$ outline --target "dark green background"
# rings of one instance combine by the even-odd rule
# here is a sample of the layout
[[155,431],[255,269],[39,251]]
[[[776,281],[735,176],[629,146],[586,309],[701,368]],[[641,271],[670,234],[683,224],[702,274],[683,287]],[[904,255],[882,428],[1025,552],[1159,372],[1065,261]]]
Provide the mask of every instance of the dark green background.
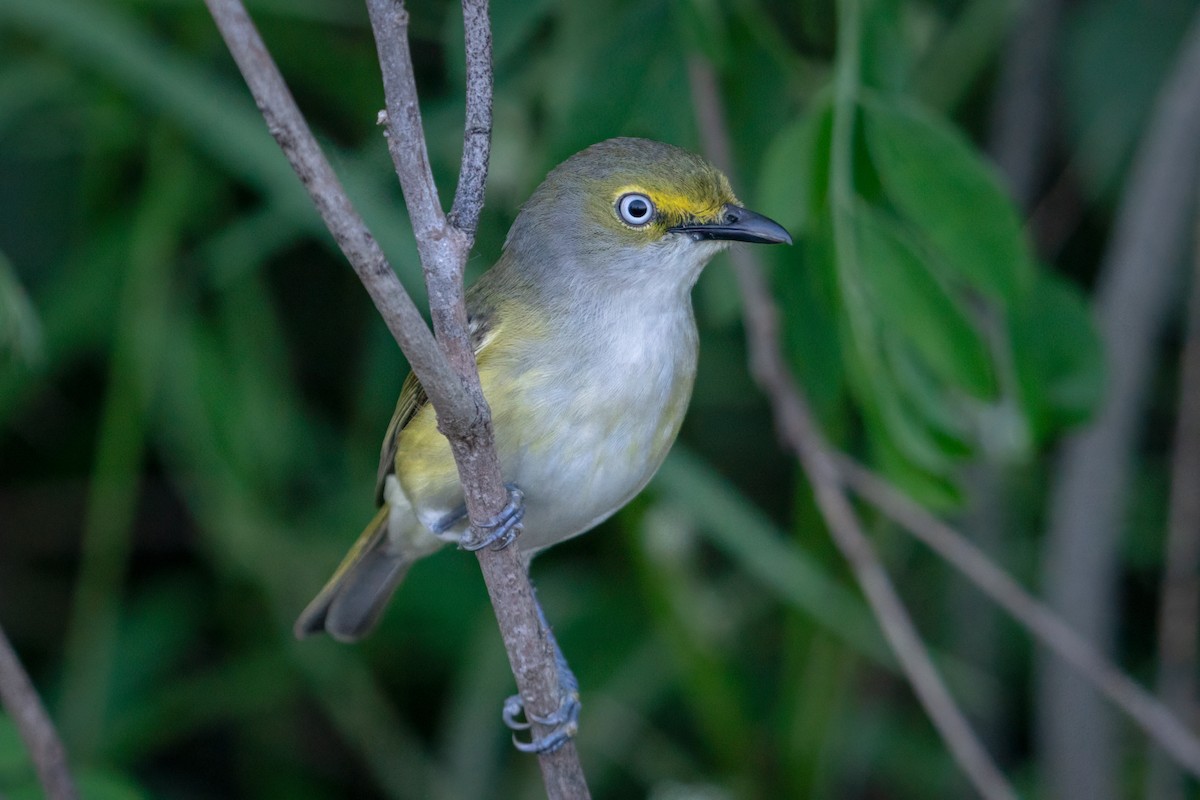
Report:
[[[415,568],[376,635],[357,647],[291,639],[291,623],[370,516],[378,444],[407,367],[268,134],[202,4],[175,0],[0,0],[0,615],[59,723],[88,798],[538,797],[537,764],[509,748],[498,710],[513,686],[474,559],[448,550]],[[686,61],[705,58],[716,68],[736,156],[738,196],[791,228],[798,246],[761,251],[784,315],[786,351],[832,439],[959,523],[974,467],[999,472],[1009,514],[996,558],[1026,585],[1037,586],[1044,497],[1057,437],[1092,413],[1104,379],[1087,300],[1129,160],[1194,2],[1084,0],[1063,18],[1049,80],[1059,87],[1039,199],[1064,190],[1070,202],[1030,230],[983,153],[1005,40],[1017,16],[1002,0],[880,0],[848,31],[832,1],[650,0],[581,3],[494,1],[496,89],[492,168],[471,274],[495,260],[515,210],[550,167],[591,142],[621,134],[699,147]],[[733,275],[721,257],[695,290],[703,351],[695,398],[675,452],[649,490],[607,524],[537,560],[534,572],[546,610],[583,686],[580,748],[595,797],[963,798],[969,791],[895,666],[814,509],[804,477],[775,440],[769,408],[749,377]],[[414,296],[423,297],[413,243],[376,117],[383,95],[364,9],[334,0],[260,0],[249,7],[348,189]],[[925,551],[868,512],[864,518],[952,689],[1018,787],[1032,792],[1040,773],[1030,738],[1030,640]],[[1179,333],[1165,343],[1124,551],[1120,662],[1142,680],[1151,678]],[[411,36],[434,171],[448,205],[461,144],[462,43],[457,5],[411,2]],[[16,800],[39,795],[11,722],[0,715],[0,795]],[[1146,762],[1140,736],[1129,733],[1123,760],[1131,798]],[[836,61],[839,35],[861,46],[858,62]],[[839,101],[852,114],[849,134],[835,123]]]

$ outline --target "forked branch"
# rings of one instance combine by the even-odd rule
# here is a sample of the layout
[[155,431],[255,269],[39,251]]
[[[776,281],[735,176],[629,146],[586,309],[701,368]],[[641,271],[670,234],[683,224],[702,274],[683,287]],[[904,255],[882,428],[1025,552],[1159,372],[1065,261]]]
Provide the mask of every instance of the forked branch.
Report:
[[[405,196],[428,285],[436,341],[328,164],[240,0],[205,0],[271,131],[405,354],[436,409],[440,429],[448,436],[457,464],[475,536],[478,521],[494,516],[507,502],[492,438],[490,412],[480,388],[466,326],[462,279],[482,201],[490,142],[492,78],[487,0],[463,1],[468,55],[467,120],[460,190],[450,219],[443,213],[431,175],[407,40],[407,12],[400,0],[369,0],[368,5],[380,57],[386,95],[389,146]],[[515,547],[498,551],[480,550],[478,555],[516,680],[527,709],[535,716],[548,716],[558,705],[558,693],[553,655],[537,615],[531,587]],[[585,798],[588,792],[574,746],[570,743],[556,752],[538,757],[550,798]]]

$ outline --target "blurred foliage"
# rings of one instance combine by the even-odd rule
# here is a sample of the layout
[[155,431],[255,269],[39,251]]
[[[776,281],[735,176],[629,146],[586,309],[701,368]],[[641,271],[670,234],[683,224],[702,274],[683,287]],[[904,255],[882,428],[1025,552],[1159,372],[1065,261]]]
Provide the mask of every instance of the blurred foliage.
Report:
[[[293,797],[485,798],[539,796],[537,765],[511,749],[497,712],[512,684],[474,561],[448,551],[415,569],[377,634],[359,647],[291,640],[291,622],[368,517],[378,443],[405,371],[401,357],[267,133],[202,5],[171,0],[0,0],[0,613],[60,722],[88,798]],[[981,461],[1008,469],[1015,513],[1002,563],[1030,583],[1050,445],[1097,406],[1104,372],[1080,280],[1090,282],[1125,168],[1193,0],[1083,0],[1068,14],[1053,77],[1064,87],[1055,170],[1075,175],[1080,216],[1053,264],[1043,264],[980,145],[1015,4],[1004,0],[877,0],[847,21],[832,0],[607,0],[590,3],[493,0],[497,116],[488,193],[472,275],[495,259],[515,210],[548,169],[583,146],[614,135],[641,135],[697,148],[686,62],[707,57],[718,69],[737,161],[739,196],[791,228],[798,246],[764,252],[785,318],[784,345],[829,434],[927,503],[954,514],[963,502],[962,468]],[[774,442],[769,410],[749,379],[729,271],[718,260],[695,292],[704,346],[696,394],[679,446],[647,492],[599,530],[539,559],[535,571],[544,605],[585,688],[581,750],[595,797],[961,797],[968,790],[901,678],[821,525],[803,478]],[[355,201],[418,300],[423,296],[413,242],[374,114],[383,101],[364,9],[332,0],[256,0],[248,6]],[[1007,769],[1033,782],[1024,714],[1029,647],[1020,631],[1002,628],[1002,658],[981,661],[952,623],[955,596],[945,570],[903,538],[879,541],[958,698],[989,731]],[[432,166],[446,198],[454,186],[461,139],[463,52],[456,4],[409,4]],[[13,800],[38,794],[10,722],[0,716],[0,794]],[[1157,571],[1157,548],[1129,569]],[[1145,668],[1150,643],[1127,658]],[[1162,463],[1162,436],[1146,461]]]

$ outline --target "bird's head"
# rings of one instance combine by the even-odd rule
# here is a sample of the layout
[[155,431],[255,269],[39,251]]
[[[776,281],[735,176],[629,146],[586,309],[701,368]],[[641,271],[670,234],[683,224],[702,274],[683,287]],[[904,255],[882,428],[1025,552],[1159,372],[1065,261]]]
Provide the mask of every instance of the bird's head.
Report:
[[678,147],[645,139],[619,138],[601,142],[578,153],[553,169],[523,207],[508,236],[505,253],[544,279],[564,269],[586,277],[675,283],[690,286],[710,258],[731,242],[792,243],[789,235],[779,224],[740,205],[725,176],[704,159]]

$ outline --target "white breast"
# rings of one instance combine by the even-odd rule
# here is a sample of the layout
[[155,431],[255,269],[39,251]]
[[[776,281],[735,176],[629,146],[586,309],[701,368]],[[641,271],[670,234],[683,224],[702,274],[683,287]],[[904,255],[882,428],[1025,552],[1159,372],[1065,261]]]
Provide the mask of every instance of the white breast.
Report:
[[526,491],[527,512],[520,547],[526,551],[537,550],[591,528],[625,504],[648,482],[667,453],[685,411],[696,367],[696,332],[689,302],[685,295],[680,303],[656,303],[626,308],[603,326],[576,332],[580,345],[570,365],[536,391],[541,398],[531,433],[512,466],[515,481]]

